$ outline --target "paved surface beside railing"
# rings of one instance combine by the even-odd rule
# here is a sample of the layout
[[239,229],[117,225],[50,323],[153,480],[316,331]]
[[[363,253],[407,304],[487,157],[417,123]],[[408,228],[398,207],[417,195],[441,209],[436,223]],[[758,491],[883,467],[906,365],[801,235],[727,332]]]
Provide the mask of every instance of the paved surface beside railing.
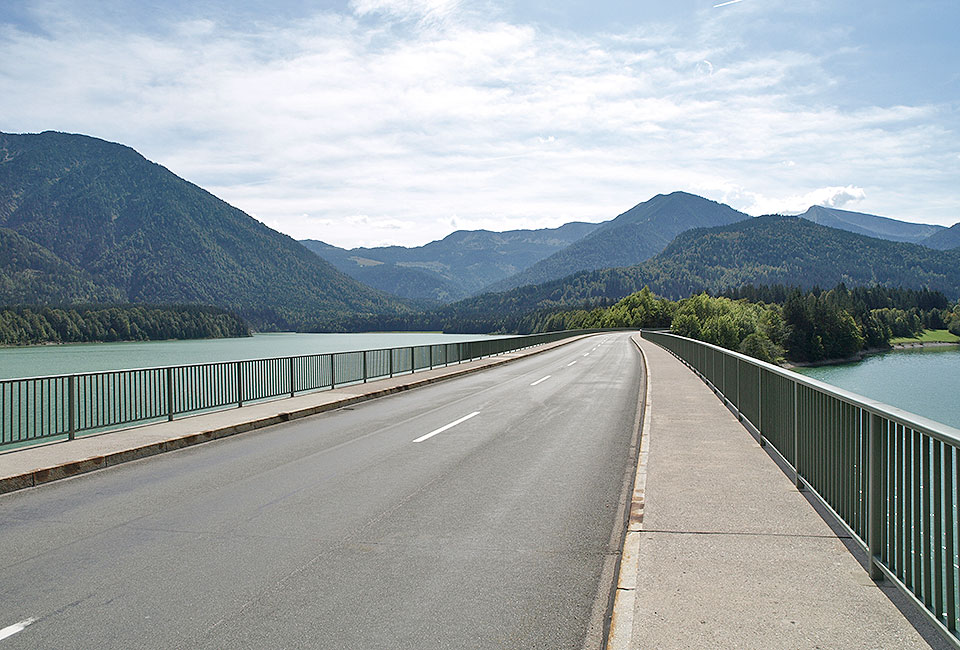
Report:
[[[694,373],[657,345],[641,341],[650,371],[649,418],[644,443],[649,443],[642,517],[631,518],[632,539],[640,541],[635,556],[626,548],[619,588],[634,586],[632,617],[615,620],[614,629],[635,648],[855,648],[909,648],[929,647],[826,523],[757,443]],[[624,575],[636,576],[636,585],[624,584]]]
[[464,363],[435,368],[336,389],[321,391],[193,416],[186,416],[176,420],[80,437],[73,441],[55,442],[0,452],[0,493],[13,491],[204,442],[345,406],[506,363],[512,360],[543,352],[583,338],[579,336],[547,344]]

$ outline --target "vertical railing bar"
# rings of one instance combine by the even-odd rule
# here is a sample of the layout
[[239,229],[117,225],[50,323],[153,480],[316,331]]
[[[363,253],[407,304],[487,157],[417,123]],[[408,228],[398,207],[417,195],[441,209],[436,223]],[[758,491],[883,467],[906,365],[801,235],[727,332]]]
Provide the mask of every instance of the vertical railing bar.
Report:
[[931,486],[933,494],[933,541],[934,545],[933,554],[933,602],[934,612],[938,620],[943,620],[944,607],[943,588],[943,515],[942,511],[943,497],[942,452],[943,443],[938,440],[933,440],[933,476],[931,482]]
[[912,520],[913,532],[911,547],[914,579],[913,592],[920,600],[922,589],[922,576],[921,555],[922,547],[921,530],[923,518],[921,504],[921,484],[922,480],[921,467],[921,434],[917,431],[911,429],[913,441],[913,516]]
[[905,432],[902,426],[898,424],[894,429],[895,437],[896,465],[895,470],[896,474],[895,481],[896,490],[895,531],[896,565],[895,569],[898,577],[909,583],[909,566],[904,550],[904,538],[907,516],[903,501],[906,490],[906,483],[904,469],[904,440]]
[[76,436],[76,419],[77,379],[77,375],[71,375],[68,380],[69,384],[68,389],[68,440],[74,440]]
[[945,565],[946,573],[945,579],[946,585],[946,626],[952,632],[956,633],[957,621],[957,593],[958,589],[956,568],[957,554],[955,545],[956,541],[954,531],[957,519],[957,498],[954,492],[956,485],[954,474],[955,466],[954,461],[955,449],[952,445],[947,447],[944,459],[944,480],[945,488],[944,497],[946,561]]
[[922,486],[923,518],[922,539],[923,581],[923,602],[928,609],[932,606],[932,585],[931,548],[932,534],[931,527],[933,514],[931,489],[932,485],[931,474],[931,439],[924,434],[922,438],[923,443]]
[[916,594],[917,575],[915,571],[913,550],[914,546],[914,529],[916,520],[913,505],[914,486],[916,481],[913,471],[915,453],[913,442],[914,431],[903,428],[901,434],[903,441],[903,457],[901,461],[904,480],[904,488],[899,498],[902,503],[901,510],[903,517],[903,542],[904,582],[912,592]]
[[881,537],[883,513],[881,506],[881,499],[882,495],[881,482],[882,467],[881,463],[882,453],[881,445],[883,420],[879,415],[873,414],[871,418],[869,459],[870,471],[868,510],[869,534],[868,538],[869,560],[869,576],[876,581],[881,580],[883,575],[878,565],[879,556],[881,551]]

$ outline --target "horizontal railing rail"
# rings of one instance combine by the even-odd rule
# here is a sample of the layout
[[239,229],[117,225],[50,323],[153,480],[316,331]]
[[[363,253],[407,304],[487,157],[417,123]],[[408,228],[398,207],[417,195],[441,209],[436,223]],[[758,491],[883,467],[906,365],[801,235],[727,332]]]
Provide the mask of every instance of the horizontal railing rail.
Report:
[[157,421],[172,420],[177,416],[219,409],[325,389],[455,364],[553,342],[569,337],[598,332],[603,330],[576,330],[523,336],[494,338],[464,342],[352,351],[262,359],[256,359],[0,380],[0,450],[22,444],[61,438],[73,439],[78,435]]
[[887,577],[912,599],[955,647],[960,647],[957,631],[960,579],[958,560],[958,469],[960,465],[960,430],[927,419],[764,362],[713,345],[661,332],[643,331],[642,336],[669,351],[697,373],[739,417],[744,424],[792,470],[798,488],[807,489],[826,506],[868,554],[872,579]]

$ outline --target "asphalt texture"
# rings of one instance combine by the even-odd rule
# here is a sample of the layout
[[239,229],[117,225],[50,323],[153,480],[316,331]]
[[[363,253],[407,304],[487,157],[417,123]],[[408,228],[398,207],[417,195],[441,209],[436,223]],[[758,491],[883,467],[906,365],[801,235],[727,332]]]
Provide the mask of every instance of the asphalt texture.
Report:
[[[625,488],[633,478],[638,398],[643,389],[641,357],[627,334],[608,334],[589,338],[497,368],[304,419],[0,496],[0,630],[30,622],[0,641],[0,648],[239,648],[262,647],[365,648],[599,648],[621,539]],[[418,443],[413,441],[473,413],[477,414]]]

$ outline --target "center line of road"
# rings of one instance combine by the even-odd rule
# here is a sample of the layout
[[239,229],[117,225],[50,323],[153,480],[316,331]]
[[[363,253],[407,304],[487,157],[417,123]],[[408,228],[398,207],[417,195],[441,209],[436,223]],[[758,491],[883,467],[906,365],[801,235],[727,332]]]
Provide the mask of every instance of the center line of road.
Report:
[[36,618],[29,618],[25,620],[10,626],[0,629],[0,640],[2,640],[12,636],[20,632],[37,620]]
[[426,434],[412,441],[415,443],[419,443],[424,441],[457,425],[474,417],[480,413],[478,412],[473,412],[463,417]]
[[590,353],[588,352],[589,353],[584,353],[583,355],[584,357],[589,356]]
[[547,375],[536,381],[530,384],[530,386],[535,386],[545,381],[551,377],[551,375]]
[[567,367],[569,367],[577,363],[577,361],[575,360],[567,364]]

